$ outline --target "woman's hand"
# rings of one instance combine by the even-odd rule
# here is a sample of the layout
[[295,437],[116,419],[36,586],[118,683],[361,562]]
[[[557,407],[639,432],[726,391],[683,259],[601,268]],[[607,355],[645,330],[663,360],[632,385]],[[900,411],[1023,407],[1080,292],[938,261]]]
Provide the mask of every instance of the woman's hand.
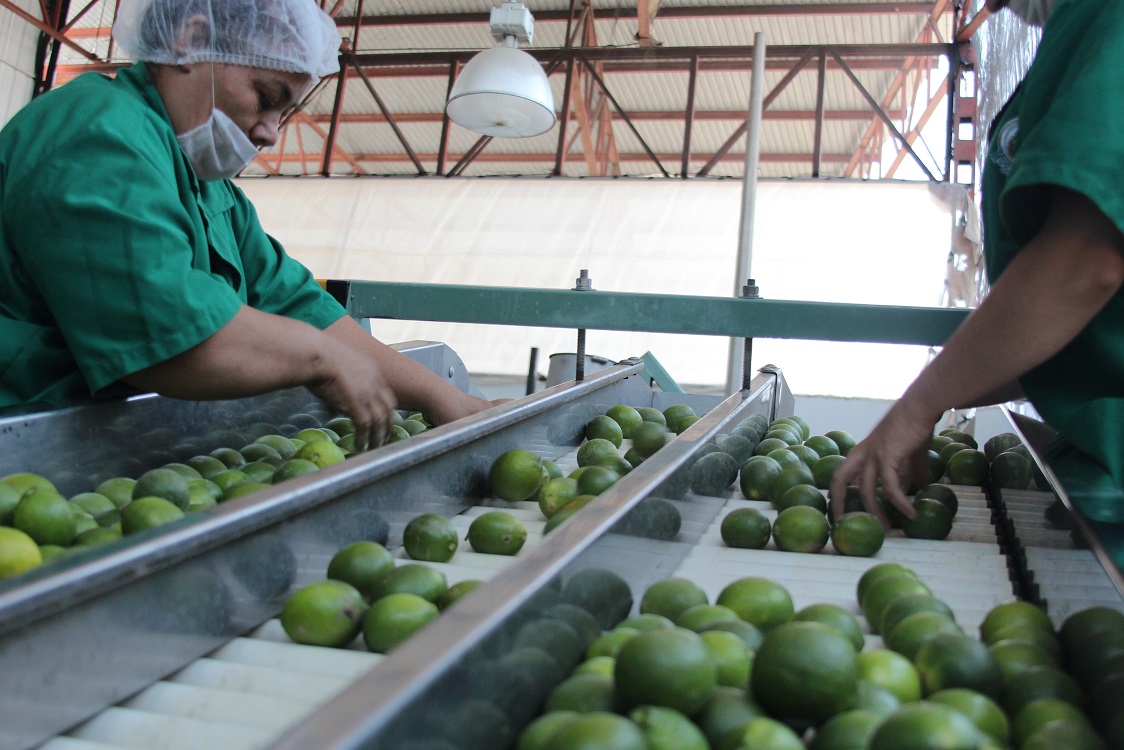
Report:
[[910,519],[917,515],[903,491],[915,480],[922,483],[929,477],[928,450],[935,421],[929,414],[916,408],[906,397],[897,402],[867,437],[850,451],[845,461],[835,472],[829,490],[833,513],[838,518],[843,512],[843,505],[847,487],[852,484],[858,487],[864,508],[889,528],[889,521],[875,492],[880,485],[893,506]]
[[351,347],[329,336],[323,336],[322,374],[307,386],[335,412],[346,414],[353,420],[355,427],[355,446],[358,451],[382,445],[388,435],[396,405],[395,395],[386,383],[378,364],[369,352]]

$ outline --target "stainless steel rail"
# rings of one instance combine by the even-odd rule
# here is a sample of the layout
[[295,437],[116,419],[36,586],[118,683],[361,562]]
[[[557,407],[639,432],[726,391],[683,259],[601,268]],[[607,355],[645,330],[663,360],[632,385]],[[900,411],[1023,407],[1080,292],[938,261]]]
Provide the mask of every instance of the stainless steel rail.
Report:
[[[750,390],[733,394],[659,452],[658,459],[646,460],[526,555],[464,601],[454,606],[428,627],[394,651],[378,667],[290,731],[273,746],[276,750],[394,748],[432,739],[433,716],[457,714],[467,703],[478,699],[476,681],[465,675],[490,662],[488,654],[502,653],[518,627],[534,617],[543,603],[535,596],[564,579],[579,558],[584,558],[640,500],[650,496],[681,498],[687,491],[687,470],[703,444],[751,413],[769,414],[784,389],[782,375],[776,370],[756,377]],[[660,549],[652,552],[662,565],[672,570],[688,552],[691,546],[659,541]]]

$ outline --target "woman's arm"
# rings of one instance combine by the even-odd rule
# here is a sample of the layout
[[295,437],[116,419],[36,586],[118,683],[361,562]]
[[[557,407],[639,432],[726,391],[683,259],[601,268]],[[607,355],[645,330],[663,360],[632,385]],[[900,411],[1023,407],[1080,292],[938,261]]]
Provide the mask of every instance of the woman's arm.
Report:
[[949,339],[943,350],[905,392],[867,438],[854,448],[833,479],[830,492],[836,512],[840,512],[846,485],[859,485],[865,508],[885,520],[873,491],[880,481],[895,506],[911,518],[914,513],[902,491],[910,475],[919,472],[935,423],[948,408],[982,403],[1052,356],[1072,341],[1119,290],[1124,280],[1124,237],[1111,221],[1085,196],[1059,188],[1054,193],[1050,214],[1042,230],[1017,254],[980,306]]
[[246,397],[286,387],[306,386],[336,411],[349,415],[356,424],[356,445],[381,444],[388,429],[395,398],[380,370],[378,361],[369,350],[353,346],[308,324],[243,306],[233,319],[204,341],[181,354],[126,376],[123,380],[133,386],[175,398],[203,400]]

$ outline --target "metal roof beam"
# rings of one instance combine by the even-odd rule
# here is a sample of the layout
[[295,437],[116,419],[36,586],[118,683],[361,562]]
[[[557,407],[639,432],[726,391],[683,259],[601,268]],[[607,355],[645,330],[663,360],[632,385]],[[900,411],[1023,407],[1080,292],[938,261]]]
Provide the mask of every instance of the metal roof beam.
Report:
[[[549,169],[553,164],[557,155],[553,152],[531,153],[490,153],[478,151],[471,161],[483,163],[540,163]],[[379,163],[413,163],[405,153],[348,153],[348,161]],[[762,153],[759,160],[764,163],[811,163],[812,153]],[[321,158],[319,154],[306,154],[289,153],[281,155],[281,162],[288,163],[307,161],[317,161]],[[646,152],[620,152],[619,161],[638,162],[651,162],[653,157]],[[850,157],[849,153],[826,153],[821,156],[821,163],[846,164]],[[744,153],[730,151],[722,155],[720,161],[740,163],[744,161]],[[680,152],[660,152],[655,154],[662,161],[675,161],[681,156]],[[416,154],[424,162],[436,162],[437,153]],[[714,154],[694,153],[691,158],[696,162],[712,158]],[[472,154],[473,149],[459,156],[462,160]],[[269,154],[265,158],[276,161],[277,156]]]
[[[685,110],[644,110],[629,112],[629,118],[635,122],[679,122],[685,119]],[[744,120],[746,115],[742,110],[696,110],[692,113],[694,121],[722,122]],[[762,119],[774,121],[811,121],[816,119],[816,110],[767,110]],[[440,112],[395,113],[394,120],[400,124],[435,124],[443,122],[445,116]],[[867,121],[871,116],[870,109],[854,110],[825,110],[823,118],[827,121]],[[389,119],[378,113],[342,113],[340,117],[341,124],[387,124]],[[331,119],[331,113],[308,114],[309,119],[318,123],[328,123]],[[614,113],[613,120],[623,120],[620,116]]]

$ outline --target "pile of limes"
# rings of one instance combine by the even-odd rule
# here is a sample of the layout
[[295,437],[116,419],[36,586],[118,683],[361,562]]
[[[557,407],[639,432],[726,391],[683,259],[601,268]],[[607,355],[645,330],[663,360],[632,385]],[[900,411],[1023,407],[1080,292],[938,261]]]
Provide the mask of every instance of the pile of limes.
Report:
[[[127,535],[175,521],[187,514],[341,462],[355,453],[353,420],[338,416],[317,427],[294,428],[290,437],[277,433],[265,434],[240,449],[223,447],[148,471],[137,478],[117,477],[106,479],[89,491],[65,498],[48,478],[32,473],[16,473],[0,478],[0,579],[18,574],[73,551],[87,549],[105,544]],[[420,413],[405,416],[397,410],[389,442],[414,435],[429,427]],[[305,424],[320,421],[305,414]]]
[[[302,587],[288,597],[280,615],[281,625],[292,640],[298,643],[331,647],[346,647],[362,632],[364,642],[371,651],[383,653],[399,644],[437,617],[438,613],[481,584],[479,580],[466,580],[449,587],[444,574],[434,568],[418,563],[408,563],[396,566],[393,556],[384,546],[372,541],[360,541],[344,547],[334,555],[327,568],[327,578]],[[427,532],[429,518],[422,524]]]
[[759,750],[935,750],[939,748],[1040,750],[1062,748],[1102,750],[1124,746],[1124,659],[1124,613],[1097,607],[1070,616],[1057,634],[1042,609],[1023,601],[1008,602],[993,608],[982,622],[979,639],[961,631],[951,610],[910,570],[892,563],[869,568],[856,587],[862,612],[873,632],[881,631],[885,647],[870,647],[857,616],[837,605],[816,604],[795,612],[787,590],[764,578],[742,578],[723,589],[712,604],[701,587],[681,577],[657,581],[644,592],[637,615],[608,625],[609,629],[589,639],[584,660],[547,696],[543,713],[522,731],[516,750],[570,750],[753,748]]
[[1036,484],[1045,489],[1044,480],[1031,458],[1029,451],[1018,436],[1012,433],[997,434],[986,441],[981,452],[977,442],[973,436],[953,428],[946,428],[934,435],[931,441],[929,451],[930,475],[934,483],[946,476],[951,484],[978,486],[990,481],[991,485],[999,488],[1022,490]]

